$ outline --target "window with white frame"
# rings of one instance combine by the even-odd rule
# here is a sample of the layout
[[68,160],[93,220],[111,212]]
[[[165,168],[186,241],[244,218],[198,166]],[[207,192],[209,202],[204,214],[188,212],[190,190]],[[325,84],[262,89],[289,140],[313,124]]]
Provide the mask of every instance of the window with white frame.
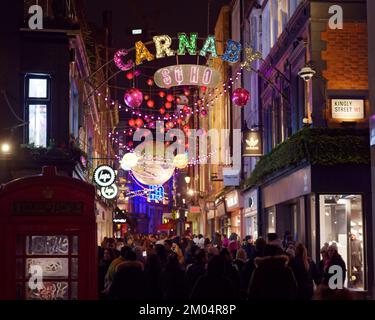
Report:
[[47,75],[41,75],[27,74],[25,78],[25,116],[28,123],[26,134],[26,140],[28,144],[32,144],[39,147],[47,147],[48,116],[50,105],[50,77]]

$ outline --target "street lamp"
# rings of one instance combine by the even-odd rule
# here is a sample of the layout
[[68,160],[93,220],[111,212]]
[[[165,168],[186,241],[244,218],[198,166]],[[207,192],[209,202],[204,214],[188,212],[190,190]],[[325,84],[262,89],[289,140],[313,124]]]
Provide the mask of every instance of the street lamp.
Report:
[[188,185],[190,182],[191,178],[188,176],[185,177],[185,181]]
[[6,154],[10,153],[11,149],[11,148],[10,144],[6,143],[2,143],[1,148],[1,152],[5,154]]
[[188,193],[189,196],[193,196],[194,194],[194,190],[193,189],[189,189],[188,192]]

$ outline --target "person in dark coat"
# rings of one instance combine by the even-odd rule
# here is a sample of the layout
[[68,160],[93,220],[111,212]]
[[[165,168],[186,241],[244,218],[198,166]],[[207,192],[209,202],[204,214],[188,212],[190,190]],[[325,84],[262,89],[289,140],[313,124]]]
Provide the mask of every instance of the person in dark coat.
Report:
[[248,291],[248,298],[255,300],[294,300],[297,296],[297,283],[292,271],[288,265],[289,259],[287,255],[278,255],[278,250],[277,246],[271,245],[267,245],[265,251],[265,256],[263,257],[256,258],[254,263],[256,267],[251,278]]
[[314,291],[314,281],[317,286],[320,282],[319,273],[315,264],[310,257],[308,257],[306,248],[303,244],[299,243],[296,247],[295,252],[295,257],[291,259],[289,265],[293,272],[297,282],[298,286],[298,299],[303,300],[309,300],[313,297]]
[[136,255],[132,250],[127,251],[124,257],[125,261],[121,263],[117,266],[117,271],[114,277],[112,284],[110,288],[110,298],[116,300],[137,300],[141,301],[147,299],[147,283],[146,283],[143,271],[143,264],[136,260]]
[[195,261],[191,264],[187,266],[186,274],[186,278],[188,283],[189,289],[190,294],[197,280],[200,276],[204,275],[206,271],[206,267],[207,259],[206,254],[204,250],[198,249],[195,254]]
[[101,298],[105,298],[102,294],[103,289],[104,291],[105,285],[105,277],[107,273],[109,267],[114,258],[114,254],[112,250],[113,249],[104,249],[102,258],[101,258],[99,263],[98,278],[98,283],[99,295]]
[[255,268],[255,266],[254,262],[257,257],[263,257],[266,246],[266,241],[262,238],[258,238],[255,243],[255,251],[253,256],[248,259],[248,260],[245,264],[240,273],[240,281],[241,285],[240,288],[243,292],[248,290],[250,280],[253,272]]
[[338,252],[338,248],[336,243],[332,243],[328,248],[327,252],[328,258],[324,267],[323,283],[324,285],[328,285],[329,283],[329,279],[337,272],[331,273],[330,272],[330,268],[333,266],[337,266],[341,268],[342,274],[342,284],[346,283],[345,282],[347,269],[346,270],[346,265],[340,254]]
[[159,257],[155,254],[151,254],[147,256],[147,258],[145,266],[144,273],[148,286],[148,296],[153,300],[161,300],[161,291],[159,279],[161,272],[161,265]]
[[216,255],[211,258],[208,263],[207,270],[206,274],[200,277],[197,281],[190,296],[191,300],[200,301],[216,301],[214,302],[222,301],[235,300],[238,298],[235,289],[231,280],[225,277],[225,266],[226,262],[222,256],[218,256]]
[[253,237],[251,235],[247,235],[244,240],[244,245],[242,247],[246,252],[247,258],[250,259],[254,256],[255,252],[255,245],[253,243]]
[[187,300],[188,296],[188,288],[186,280],[184,271],[181,266],[178,260],[178,257],[176,253],[170,253],[168,257],[166,265],[160,276],[160,283],[162,294],[162,299],[168,301],[180,301]]

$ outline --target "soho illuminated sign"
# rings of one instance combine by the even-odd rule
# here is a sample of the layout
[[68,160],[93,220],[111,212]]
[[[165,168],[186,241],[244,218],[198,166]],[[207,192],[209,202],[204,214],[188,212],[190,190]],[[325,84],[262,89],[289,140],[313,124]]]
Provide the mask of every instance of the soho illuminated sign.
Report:
[[110,166],[104,165],[100,165],[102,166],[97,167],[94,172],[94,181],[98,186],[102,187],[106,187],[111,185],[114,183],[116,175],[115,176],[115,171]]
[[194,65],[186,64],[184,65],[176,65],[170,66],[157,70],[154,75],[154,80],[156,85],[162,88],[167,88],[175,86],[189,85],[193,85],[211,87],[215,87],[219,84],[220,80],[220,73],[216,70],[212,68],[200,65]]

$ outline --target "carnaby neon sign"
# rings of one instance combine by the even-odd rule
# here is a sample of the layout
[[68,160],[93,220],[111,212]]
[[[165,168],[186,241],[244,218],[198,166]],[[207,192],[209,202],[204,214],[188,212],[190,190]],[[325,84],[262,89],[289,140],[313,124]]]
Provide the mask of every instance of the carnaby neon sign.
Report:
[[[152,54],[143,42],[139,41],[135,43],[135,65],[139,65],[146,61],[150,61],[168,56],[178,55],[183,56],[187,53],[190,55],[199,55],[204,57],[208,55],[215,58],[219,57],[217,53],[215,35],[209,35],[205,40],[201,49],[199,51],[197,47],[198,33],[190,33],[189,37],[186,33],[178,33],[177,35],[178,43],[177,51],[172,49],[172,38],[167,35],[160,35],[152,37],[155,48],[155,54]],[[231,39],[226,42],[226,47],[224,53],[221,57],[222,60],[232,63],[239,61],[242,48],[240,43]],[[116,65],[120,70],[125,71],[129,70],[134,67],[134,63],[131,59],[124,63],[129,52],[125,49],[119,49],[114,56],[114,61]]]

